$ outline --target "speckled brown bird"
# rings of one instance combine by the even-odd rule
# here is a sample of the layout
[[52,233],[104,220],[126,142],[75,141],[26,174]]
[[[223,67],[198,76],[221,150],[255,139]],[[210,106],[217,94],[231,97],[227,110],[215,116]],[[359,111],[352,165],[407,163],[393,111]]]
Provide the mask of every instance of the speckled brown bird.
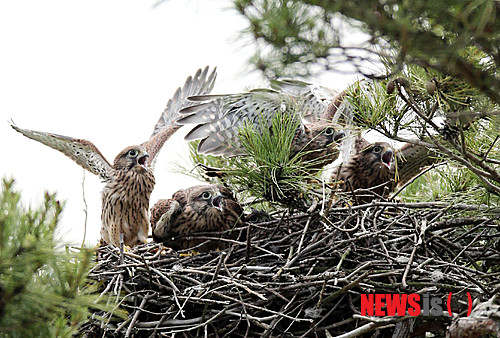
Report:
[[85,169],[100,177],[106,184],[102,192],[101,236],[104,241],[118,247],[120,240],[120,234],[124,235],[124,244],[130,246],[146,242],[149,228],[149,199],[155,184],[153,171],[156,158],[164,143],[180,126],[175,123],[179,116],[177,111],[191,104],[185,99],[189,96],[209,93],[213,87],[216,75],[215,69],[210,75],[207,67],[203,70],[198,70],[194,77],[188,77],[184,86],[176,91],[173,97],[168,103],[157,124],[149,140],[142,144],[127,147],[116,156],[112,166],[105,158],[93,143],[89,141],[55,134],[24,129],[11,125],[15,130],[27,137],[42,143],[65,154]]
[[[396,151],[387,142],[376,142],[372,144],[360,137],[355,140],[354,147],[355,153],[347,163],[335,168],[332,175],[332,181],[338,182],[338,187],[343,191],[353,191],[357,189],[370,189],[377,195],[381,197],[387,197],[390,192],[394,191],[397,185],[402,185],[421,172],[423,168],[437,162],[435,158],[430,150],[422,146],[408,143]],[[378,197],[374,195],[364,193],[356,196],[357,201],[361,203],[367,203]]]
[[201,139],[198,148],[199,153],[215,155],[240,155],[244,153],[239,138],[239,132],[244,125],[250,123],[256,132],[264,128],[271,128],[271,120],[277,113],[283,113],[300,122],[290,153],[291,158],[300,151],[304,152],[303,161],[314,161],[312,168],[320,168],[336,159],[339,153],[339,143],[345,135],[338,125],[331,123],[331,118],[335,112],[331,109],[337,102],[338,92],[327,88],[316,86],[301,81],[286,80],[271,82],[272,89],[255,89],[244,93],[225,95],[206,95],[190,97],[196,104],[180,111],[186,116],[178,120],[178,124],[197,124],[184,138],[189,141]]
[[207,251],[226,247],[222,241],[212,241],[198,246],[206,240],[200,239],[190,239],[184,238],[195,233],[206,232],[219,232],[231,229],[241,224],[241,218],[244,212],[230,190],[221,185],[199,185],[186,189],[177,191],[170,199],[163,199],[158,201],[151,210],[151,224],[154,241],[163,243],[177,250],[195,247],[196,251]]

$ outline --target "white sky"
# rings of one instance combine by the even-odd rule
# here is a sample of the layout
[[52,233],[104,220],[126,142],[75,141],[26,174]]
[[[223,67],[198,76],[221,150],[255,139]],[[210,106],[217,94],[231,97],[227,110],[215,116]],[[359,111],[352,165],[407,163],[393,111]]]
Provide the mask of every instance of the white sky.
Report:
[[[246,27],[246,21],[231,9],[231,0],[170,0],[153,9],[153,1],[123,0],[25,0],[0,2],[0,142],[3,146],[3,155],[0,160],[0,177],[14,177],[26,205],[39,205],[44,191],[57,192],[58,199],[66,201],[59,231],[64,241],[78,244],[82,242],[85,216],[82,194],[83,169],[61,153],[25,137],[11,129],[7,121],[11,119],[22,128],[56,133],[89,140],[95,144],[110,162],[126,146],[146,141],[168,100],[179,86],[199,68],[209,65],[218,67],[218,76],[213,93],[234,93],[248,88],[266,85],[258,73],[249,73],[246,61],[253,52],[249,42],[237,38],[240,30]],[[188,159],[186,143],[181,139],[188,129],[182,128],[166,145],[161,152],[155,169],[156,185],[151,198],[152,205],[160,198],[169,198],[176,190],[200,183],[184,175],[171,172],[172,163]],[[99,237],[100,225],[100,193],[103,185],[95,175],[85,172],[85,194],[88,206],[88,215],[86,245],[95,245]],[[327,74],[320,79],[322,84],[341,90],[353,81],[353,76]]]

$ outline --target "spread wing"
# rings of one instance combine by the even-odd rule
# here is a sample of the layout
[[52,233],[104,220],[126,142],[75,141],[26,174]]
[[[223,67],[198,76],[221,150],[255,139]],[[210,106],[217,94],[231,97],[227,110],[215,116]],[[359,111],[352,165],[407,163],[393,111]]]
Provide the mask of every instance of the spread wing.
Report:
[[186,99],[191,96],[202,95],[210,93],[215,83],[216,75],[216,68],[209,74],[209,66],[204,69],[199,69],[193,77],[189,76],[186,80],[184,86],[177,89],[173,97],[169,100],[154,129],[153,133],[148,141],[144,144],[150,156],[149,161],[151,167],[154,167],[156,158],[164,143],[169,139],[171,135],[181,127],[181,125],[176,124],[176,120],[180,117],[179,112],[182,108],[188,107],[194,104]]
[[272,117],[279,112],[288,113],[299,118],[296,102],[289,95],[270,89],[256,89],[245,93],[225,95],[210,95],[191,97],[197,104],[180,111],[186,116],[178,120],[178,124],[197,124],[184,138],[189,141],[201,139],[198,149],[199,153],[218,155],[238,155],[243,153],[239,138],[239,132],[244,125],[248,123],[254,126],[256,132],[260,128],[270,127]]
[[331,121],[331,117],[327,116],[327,112],[331,104],[338,97],[339,93],[333,89],[297,80],[286,79],[284,80],[271,80],[271,88],[289,95],[299,100],[303,100],[303,118],[308,122],[314,122],[322,120],[327,121],[325,120]]
[[105,180],[109,180],[112,178],[114,170],[109,163],[93,143],[86,140],[73,138],[56,134],[29,130],[20,128],[14,125],[11,125],[12,128],[27,137],[37,141],[61,152],[70,158],[85,169]]
[[426,167],[441,161],[437,155],[431,150],[423,146],[407,143],[395,152],[397,169],[398,179],[397,181],[398,185],[403,185],[419,173]]

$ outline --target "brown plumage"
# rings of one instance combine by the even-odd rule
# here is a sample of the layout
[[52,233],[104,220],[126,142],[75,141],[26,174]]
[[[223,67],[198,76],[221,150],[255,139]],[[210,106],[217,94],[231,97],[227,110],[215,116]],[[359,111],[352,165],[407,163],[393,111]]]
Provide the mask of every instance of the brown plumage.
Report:
[[356,196],[357,201],[361,203],[368,203],[378,196],[383,197],[387,197],[390,192],[394,191],[397,185],[402,185],[421,172],[423,168],[437,162],[437,159],[432,155],[432,151],[422,146],[407,143],[401,148],[395,151],[387,142],[376,142],[372,144],[360,137],[355,140],[354,147],[355,153],[347,163],[335,168],[332,176],[332,180],[338,183],[338,187],[343,191],[353,191],[359,189],[369,189],[377,195],[363,193]]
[[106,243],[110,243],[116,246],[119,244],[120,233],[124,233],[124,244],[130,246],[146,242],[149,228],[148,219],[149,198],[153,190],[155,183],[152,167],[148,168],[147,157],[148,159],[147,149],[143,146],[132,146],[124,149],[116,156],[113,166],[114,171],[112,179],[105,186],[102,192],[102,209],[101,218],[102,222],[101,233],[102,238]]
[[201,232],[219,232],[231,229],[241,224],[243,210],[230,190],[221,185],[200,185],[175,192],[171,199],[159,200],[151,210],[151,224],[154,241],[163,243],[175,249],[185,249],[193,247],[199,251],[207,251],[226,247],[222,241],[211,241],[198,247],[197,246],[206,241],[202,239],[189,239],[184,237]]
[[115,158],[112,166],[93,143],[89,141],[50,133],[28,130],[12,125],[15,130],[27,137],[42,143],[65,154],[85,169],[99,176],[106,184],[102,193],[101,236],[105,242],[118,246],[120,239],[120,234],[124,234],[124,244],[130,246],[146,242],[149,228],[148,210],[149,206],[149,199],[155,183],[153,171],[156,158],[164,143],[180,126],[175,123],[178,118],[178,111],[191,104],[185,100],[189,96],[209,93],[213,86],[216,74],[214,70],[209,76],[207,67],[203,70],[198,70],[194,77],[188,77],[184,86],[178,89],[167,105],[158,122],[150,139],[141,145],[130,146],[121,151]]
[[330,89],[311,85],[306,82],[287,80],[285,81],[272,81],[272,89],[255,89],[244,93],[225,95],[208,95],[189,97],[195,104],[180,111],[185,116],[177,122],[181,124],[197,124],[184,138],[189,141],[201,139],[198,149],[199,153],[215,155],[242,155],[244,151],[239,139],[239,131],[249,122],[257,133],[264,128],[270,128],[273,117],[279,113],[287,114],[290,118],[300,122],[291,150],[291,157],[295,156],[299,151],[306,152],[302,160],[315,161],[314,167],[319,168],[331,162],[337,158],[339,153],[338,145],[345,134],[338,125],[331,123],[332,116],[335,112],[334,106],[338,104],[338,93]]
[[339,154],[339,146],[345,136],[344,132],[336,127],[329,124],[319,122],[315,122],[304,126],[304,130],[299,131],[295,138],[290,156],[292,157],[301,151],[303,154],[301,160],[309,163],[308,169],[320,169],[336,160]]

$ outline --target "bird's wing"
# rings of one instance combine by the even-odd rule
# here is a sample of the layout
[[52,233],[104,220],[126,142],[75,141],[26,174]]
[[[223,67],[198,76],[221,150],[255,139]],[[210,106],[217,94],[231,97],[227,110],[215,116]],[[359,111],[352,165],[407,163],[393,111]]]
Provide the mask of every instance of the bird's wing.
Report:
[[271,88],[289,95],[303,102],[303,118],[308,122],[315,122],[321,120],[331,122],[331,117],[327,113],[331,104],[338,97],[339,93],[333,89],[297,80],[285,79],[283,80],[271,80]]
[[226,198],[229,199],[233,199],[231,200],[237,201],[237,199],[233,192],[226,187],[222,185],[218,184],[217,187],[222,195]]
[[227,210],[232,213],[239,220],[241,220],[243,213],[243,209],[239,203],[238,204],[237,198],[233,193],[233,192],[224,186],[222,185],[217,185],[217,187],[222,195],[225,197]]
[[196,185],[195,187],[191,187],[186,189],[181,189],[174,193],[172,197],[172,199],[176,200],[180,205],[183,209],[186,206],[188,198],[188,196],[191,192],[191,191],[197,187]]
[[12,128],[27,137],[59,151],[69,157],[78,164],[85,169],[105,180],[110,180],[113,176],[114,169],[92,142],[86,140],[73,138],[61,135],[24,129],[11,125]]
[[154,167],[156,157],[164,144],[170,137],[173,133],[179,129],[181,125],[176,124],[176,120],[180,117],[179,112],[182,108],[188,107],[196,103],[187,100],[188,97],[192,96],[209,94],[214,86],[216,77],[216,68],[209,74],[209,66],[204,69],[199,69],[193,77],[189,76],[186,80],[184,86],[177,89],[173,97],[169,100],[154,129],[153,133],[148,141],[144,144],[150,156],[149,161],[151,167]]
[[162,199],[157,201],[151,210],[151,216],[150,220],[152,229],[153,239],[158,242],[168,239],[170,235],[170,227],[177,217],[182,210],[182,208],[176,200],[172,199]]
[[424,167],[437,163],[441,161],[437,155],[431,150],[423,146],[409,143],[407,143],[395,152],[398,178],[397,181],[398,185],[403,185],[422,171]]
[[207,95],[188,98],[199,103],[180,111],[186,116],[178,120],[178,124],[197,124],[184,138],[189,141],[201,139],[198,149],[199,153],[218,155],[238,155],[243,153],[239,138],[241,128],[248,124],[252,125],[257,132],[260,128],[270,127],[273,116],[280,112],[286,113],[297,118],[296,102],[288,95],[269,89],[256,89],[245,93],[225,95]]

